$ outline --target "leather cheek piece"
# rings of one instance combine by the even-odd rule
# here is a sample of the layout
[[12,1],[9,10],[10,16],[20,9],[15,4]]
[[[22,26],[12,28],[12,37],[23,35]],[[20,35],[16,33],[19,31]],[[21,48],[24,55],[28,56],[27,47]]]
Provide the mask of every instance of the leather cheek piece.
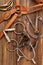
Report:
[[9,17],[16,12],[16,11],[15,7],[14,9],[12,9],[4,14],[0,19],[0,23],[4,22],[2,21],[9,19],[7,18],[11,18]]
[[[13,23],[16,19],[18,15],[16,13],[10,20],[8,24],[7,23],[4,29],[8,29]],[[4,34],[3,35],[3,31],[1,32],[0,33],[0,40],[2,38]]]

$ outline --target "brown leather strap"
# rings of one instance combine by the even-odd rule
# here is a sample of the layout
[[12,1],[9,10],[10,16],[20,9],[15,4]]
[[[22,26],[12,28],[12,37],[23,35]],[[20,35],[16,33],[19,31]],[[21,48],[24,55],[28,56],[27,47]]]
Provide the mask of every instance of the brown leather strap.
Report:
[[[8,29],[13,23],[17,17],[19,15],[15,14],[10,20],[8,24],[7,23],[4,29]],[[0,32],[0,38],[2,38],[3,34],[3,32]]]
[[[28,8],[22,7],[21,6],[20,10],[22,14],[26,14],[29,13],[29,14],[40,10],[43,9],[43,4],[37,4],[39,5],[32,6]],[[3,17],[0,18],[0,23],[5,20],[5,19],[11,15],[16,12],[16,9],[14,8],[12,9],[5,14],[4,13]],[[28,13],[27,10],[27,9],[29,9]]]
[[27,10],[29,14],[39,11],[43,9],[43,4],[38,4],[33,6],[27,7]]
[[0,19],[0,23],[4,21],[6,18],[10,16],[16,12],[16,11],[15,7],[14,9],[12,9],[3,15]]
[[23,6],[20,8],[22,14],[29,14],[39,11],[43,9],[43,4],[39,4],[29,7],[27,7],[27,8]]
[[28,7],[29,8],[34,8],[43,6],[43,2],[42,4],[39,4]]

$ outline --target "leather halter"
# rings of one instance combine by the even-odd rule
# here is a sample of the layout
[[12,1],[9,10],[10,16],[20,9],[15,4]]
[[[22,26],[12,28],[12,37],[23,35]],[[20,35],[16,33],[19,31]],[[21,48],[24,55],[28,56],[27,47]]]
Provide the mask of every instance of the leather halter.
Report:
[[[8,23],[7,25],[6,23],[6,27],[5,25],[4,29],[8,29],[13,23],[20,14],[23,15],[29,14],[43,9],[43,4],[38,4],[27,8],[23,6],[20,6],[19,2],[21,1],[17,0],[16,1],[16,6],[17,7],[13,8],[5,14],[0,18],[0,23],[7,19],[7,17],[9,17],[10,15],[10,18],[13,13],[13,16]],[[0,32],[0,38],[2,38],[3,34],[3,32]],[[29,8],[29,12],[28,10]],[[19,14],[19,12],[20,12],[20,13]]]

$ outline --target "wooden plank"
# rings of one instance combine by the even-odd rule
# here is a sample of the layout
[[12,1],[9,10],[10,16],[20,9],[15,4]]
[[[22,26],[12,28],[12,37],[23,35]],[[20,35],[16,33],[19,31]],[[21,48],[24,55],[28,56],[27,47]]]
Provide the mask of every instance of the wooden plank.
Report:
[[[2,55],[2,59],[1,63],[3,64],[0,65],[6,65],[6,43],[3,37],[1,40],[0,38],[0,44],[2,44],[2,53],[1,51]],[[3,31],[4,25],[4,23],[0,24],[1,31],[2,29]],[[5,0],[2,0],[0,1],[2,5],[3,4],[7,1]],[[2,16],[3,14],[3,12],[0,13]],[[1,59],[1,55],[0,57]]]
[[4,43],[3,46],[3,63],[2,61],[3,65],[6,65],[6,43]]
[[[43,65],[43,38],[41,38],[39,39],[38,50],[38,63],[39,65]],[[39,26],[40,34],[43,34],[43,24],[40,22]],[[42,18],[43,17],[43,10],[39,12],[39,14]]]
[[[0,42],[0,45],[2,42],[3,46],[3,50],[2,52],[0,48],[1,53],[0,54],[4,53],[3,54],[3,57],[1,54],[0,57],[1,59],[2,57],[4,58],[0,60],[0,65],[23,65],[21,64],[26,65],[35,65],[33,64],[29,61],[28,61],[24,58],[21,59],[19,63],[15,62],[17,61],[17,56],[15,52],[13,53],[11,53],[6,50],[6,42],[4,37]],[[38,56],[38,58],[36,58],[38,64],[36,65],[43,65],[43,38],[40,38],[38,48],[38,52],[37,50],[36,56]],[[30,4],[33,5],[34,3],[30,0],[24,0],[24,1],[23,5],[26,6],[30,6]],[[23,52],[28,56],[30,56],[30,51],[28,51],[26,47],[23,49]],[[4,29],[4,25],[7,23],[4,23],[0,24],[0,26],[1,31],[3,27]],[[16,39],[16,36],[13,32],[11,38],[12,38]],[[43,27],[42,25],[40,32],[42,35],[43,33]],[[20,3],[20,1],[18,0],[16,0],[16,4],[19,5]],[[30,18],[34,19],[34,14],[29,16],[32,17]],[[43,18],[43,14],[40,13],[40,14]],[[19,37],[17,37],[18,41],[19,39]],[[2,3],[6,1],[4,0],[3,1]],[[25,20],[24,23],[26,24]],[[10,32],[9,37],[11,34]],[[0,0],[0,2],[1,2],[1,1]],[[33,19],[33,21],[34,21],[34,20]]]
[[2,59],[3,61],[2,56],[2,44],[0,42],[0,65],[2,65]]
[[[24,58],[22,58],[21,63],[20,65],[30,65],[30,62],[28,61]],[[29,56],[28,53],[29,52],[25,46],[22,51],[23,51],[24,54],[28,57]],[[23,6],[27,7],[27,0],[24,0],[23,2]],[[23,20],[22,20],[25,25],[26,25],[26,20],[25,22],[24,17],[22,18]]]

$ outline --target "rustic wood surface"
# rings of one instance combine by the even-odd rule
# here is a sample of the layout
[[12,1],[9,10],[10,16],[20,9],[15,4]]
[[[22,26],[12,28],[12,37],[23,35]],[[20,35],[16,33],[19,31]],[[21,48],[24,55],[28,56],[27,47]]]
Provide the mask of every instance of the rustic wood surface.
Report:
[[[18,63],[17,60],[17,56],[16,52],[10,53],[12,52],[7,51],[6,46],[7,46],[7,42],[5,38],[5,36],[1,39],[0,40],[0,65],[34,65],[34,64],[29,61],[28,61],[24,58],[22,58]],[[39,41],[38,46],[36,50],[36,56],[35,61],[38,63],[36,65],[43,65],[43,38],[40,38]],[[30,8],[31,5],[35,5],[36,3],[32,1],[34,0],[20,0],[20,4],[26,6],[26,7],[29,6]],[[20,36],[16,36],[13,32],[11,33],[12,32],[8,33],[8,34],[10,38],[14,38],[18,41],[19,41],[19,37]],[[23,49],[23,51],[26,55],[30,57],[31,56],[30,51],[28,51],[26,47]],[[0,24],[0,31],[2,31],[4,29],[5,23],[6,25],[8,21],[6,21]],[[43,24],[41,23],[39,23],[39,29],[41,34],[43,34]],[[30,16],[34,24],[35,20],[36,13],[32,13]],[[3,4],[7,2],[9,0],[0,0],[0,4]],[[43,11],[41,11],[40,10],[39,15],[43,17]],[[6,12],[1,12],[0,10],[0,17]],[[14,2],[14,7],[16,2],[15,1],[15,0],[11,0]],[[26,21],[22,21],[25,23],[26,26]],[[21,17],[20,20],[22,20],[22,19]],[[24,20],[24,17],[23,19]],[[12,26],[13,28],[13,25]],[[40,27],[40,25],[41,25],[41,26]],[[19,28],[20,28],[20,27],[19,26]],[[11,34],[12,34],[12,35],[11,36]],[[18,40],[17,40],[17,39],[18,39]]]

